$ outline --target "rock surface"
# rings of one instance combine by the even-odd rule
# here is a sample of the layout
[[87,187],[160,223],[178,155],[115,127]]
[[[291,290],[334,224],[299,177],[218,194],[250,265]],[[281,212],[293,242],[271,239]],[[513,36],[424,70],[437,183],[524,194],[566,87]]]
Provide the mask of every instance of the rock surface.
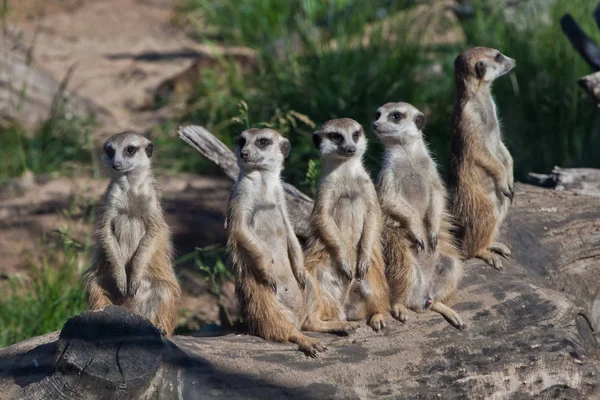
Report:
[[[511,247],[513,256],[501,273],[478,261],[469,262],[453,306],[463,317],[468,326],[463,332],[454,329],[436,313],[412,314],[406,324],[390,320],[384,333],[375,333],[365,326],[349,336],[318,335],[330,349],[315,360],[307,358],[292,345],[267,342],[252,336],[231,334],[215,337],[178,336],[152,349],[160,364],[156,372],[139,393],[139,398],[322,398],[345,399],[352,398],[455,399],[515,399],[552,398],[585,399],[600,398],[600,351],[595,332],[600,328],[599,285],[597,277],[600,269],[600,198],[517,184],[515,203],[502,230],[501,239]],[[107,381],[86,392],[76,371],[57,366],[65,340],[65,333],[77,320],[81,331],[100,328],[85,321],[87,313],[68,321],[57,342],[56,332],[0,350],[0,393],[8,398],[47,399],[62,394],[66,398],[91,399],[109,395],[121,399],[128,390],[133,390],[125,380],[116,388],[110,385],[108,371],[114,371],[114,365],[107,364]],[[95,348],[91,361],[101,357],[118,365],[136,346],[121,348],[103,344]],[[127,324],[137,318],[108,308],[103,318],[115,318],[115,324]],[[145,346],[145,341],[133,331],[114,340]],[[108,334],[114,329],[109,324],[103,330]],[[99,344],[101,336],[88,340]]]

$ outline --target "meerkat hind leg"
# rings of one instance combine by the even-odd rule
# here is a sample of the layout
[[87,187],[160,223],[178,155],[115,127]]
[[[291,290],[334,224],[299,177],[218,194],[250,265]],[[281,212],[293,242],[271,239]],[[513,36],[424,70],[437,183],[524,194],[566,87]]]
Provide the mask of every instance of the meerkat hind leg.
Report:
[[455,311],[441,302],[437,301],[432,304],[431,310],[436,312],[440,314],[451,324],[458,329],[464,330],[466,326],[463,321],[459,314]]
[[346,334],[351,331],[355,330],[360,326],[360,322],[342,321],[312,321],[307,324],[302,328],[308,331],[323,333]]
[[401,303],[397,303],[392,306],[391,313],[393,317],[399,321],[405,323],[408,319],[408,309]]
[[498,242],[493,242],[488,248],[488,250],[498,254],[506,258],[510,256],[511,256],[511,251],[507,246],[503,244]]
[[294,329],[290,334],[288,338],[289,342],[296,343],[299,347],[299,349],[307,355],[313,358],[317,358],[317,353],[325,351],[327,348],[320,341],[309,336],[305,335],[298,331],[299,330]]
[[484,261],[491,266],[498,270],[502,270],[502,262],[499,256],[499,255],[496,254],[488,250],[483,250],[481,251],[474,256]]

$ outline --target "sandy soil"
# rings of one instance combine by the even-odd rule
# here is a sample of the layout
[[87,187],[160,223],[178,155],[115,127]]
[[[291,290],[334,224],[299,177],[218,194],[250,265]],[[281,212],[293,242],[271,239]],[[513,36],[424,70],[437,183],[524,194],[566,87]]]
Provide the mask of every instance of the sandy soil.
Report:
[[[94,133],[96,141],[100,141],[118,131],[133,129],[143,132],[151,131],[158,123],[175,115],[179,111],[171,106],[155,111],[143,110],[153,89],[166,79],[187,69],[194,61],[190,58],[169,56],[175,52],[189,50],[208,52],[209,48],[194,41],[171,24],[176,0],[9,0],[8,28],[2,44],[23,56],[30,48],[35,67],[46,71],[60,82],[72,65],[77,67],[68,87],[108,110],[114,118],[114,126],[103,126]],[[27,274],[27,254],[33,254],[41,249],[43,240],[53,240],[59,230],[70,230],[75,240],[84,242],[91,229],[90,212],[99,203],[108,180],[94,180],[87,176],[78,176],[70,178],[25,177],[0,190],[0,290],[3,278]],[[227,181],[186,175],[176,177],[158,176],[164,191],[164,203],[168,221],[173,231],[177,255],[183,255],[198,247],[224,243],[223,214],[231,183]],[[218,321],[217,298],[209,293],[203,276],[189,267],[178,270],[185,294],[184,303],[186,314],[203,321]],[[154,54],[159,61],[139,61],[134,57],[141,54]]]
[[[9,23],[12,29],[12,44],[22,52],[33,46],[34,65],[47,71],[56,79],[60,81],[74,64],[76,69],[68,87],[107,109],[114,116],[115,126],[105,126],[100,131],[101,138],[125,129],[150,130],[158,123],[172,116],[176,110],[168,107],[157,111],[139,111],[149,104],[149,93],[164,80],[184,70],[192,64],[193,59],[183,56],[173,56],[172,53],[190,50],[201,52],[211,52],[210,48],[191,39],[182,31],[171,26],[176,0],[55,0],[42,2],[37,0],[11,0],[10,5]],[[151,61],[135,60],[134,56],[152,54],[156,59]]]

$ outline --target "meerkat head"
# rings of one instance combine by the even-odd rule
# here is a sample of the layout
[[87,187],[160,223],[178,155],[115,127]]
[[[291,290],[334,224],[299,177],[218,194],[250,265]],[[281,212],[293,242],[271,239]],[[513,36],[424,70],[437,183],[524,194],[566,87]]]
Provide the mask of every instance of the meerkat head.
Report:
[[112,175],[117,175],[126,174],[133,171],[150,168],[151,163],[151,159],[153,151],[153,143],[141,134],[131,131],[127,131],[112,136],[104,143],[104,162],[110,170]]
[[455,73],[457,81],[476,81],[486,83],[490,83],[499,77],[508,73],[516,66],[516,61],[504,55],[499,51],[491,48],[481,47],[475,47],[463,51],[455,60]]
[[313,142],[315,146],[319,151],[322,159],[326,158],[344,161],[354,157],[361,158],[367,148],[367,143],[362,126],[354,120],[347,118],[341,118],[327,121],[322,125],[321,129],[313,134]]
[[284,160],[289,154],[290,148],[290,144],[288,140],[282,136],[275,130],[266,128],[262,129],[252,128],[242,132],[236,141],[235,153],[238,159],[238,163],[241,169],[245,171],[258,170],[280,170],[283,168]]
[[416,108],[410,104],[401,102],[395,103],[387,103],[379,108],[376,113],[375,120],[372,124],[373,131],[385,146],[396,144],[402,145],[413,142],[421,138],[423,129],[425,122],[425,116]]

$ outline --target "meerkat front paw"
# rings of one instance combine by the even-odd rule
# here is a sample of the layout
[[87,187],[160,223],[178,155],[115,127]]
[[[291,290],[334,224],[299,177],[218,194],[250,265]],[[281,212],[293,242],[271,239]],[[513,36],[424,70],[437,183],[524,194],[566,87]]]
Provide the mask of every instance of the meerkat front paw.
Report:
[[425,250],[425,246],[424,242],[420,237],[416,236],[414,238],[414,242],[416,246],[417,250],[417,253],[421,253]]
[[429,242],[430,250],[432,253],[435,252],[436,248],[437,248],[438,244],[439,237],[437,233],[430,233],[428,240]]
[[338,260],[337,265],[338,263],[337,267],[342,276],[347,280],[352,280],[352,272],[350,268],[348,263],[342,260]]
[[513,189],[509,186],[507,185],[506,187],[502,189],[502,194],[509,199],[509,200],[511,204],[513,203],[514,193]]
[[361,280],[362,280],[368,271],[370,264],[370,258],[365,258],[367,259],[363,259],[359,260],[357,267],[356,275],[356,279],[360,281]]
[[120,296],[126,297],[128,292],[127,277],[125,273],[123,272],[124,273],[115,274],[115,284],[117,289]]
[[271,276],[268,276],[266,280],[267,286],[274,292],[272,293],[277,293],[277,286],[275,278]]
[[134,296],[138,293],[141,283],[141,278],[140,278],[136,276],[132,275],[129,280],[127,287],[127,293],[129,297],[136,297]]
[[306,286],[306,276],[304,271],[298,271],[295,277],[296,277],[296,279],[300,288],[300,289],[304,290]]

